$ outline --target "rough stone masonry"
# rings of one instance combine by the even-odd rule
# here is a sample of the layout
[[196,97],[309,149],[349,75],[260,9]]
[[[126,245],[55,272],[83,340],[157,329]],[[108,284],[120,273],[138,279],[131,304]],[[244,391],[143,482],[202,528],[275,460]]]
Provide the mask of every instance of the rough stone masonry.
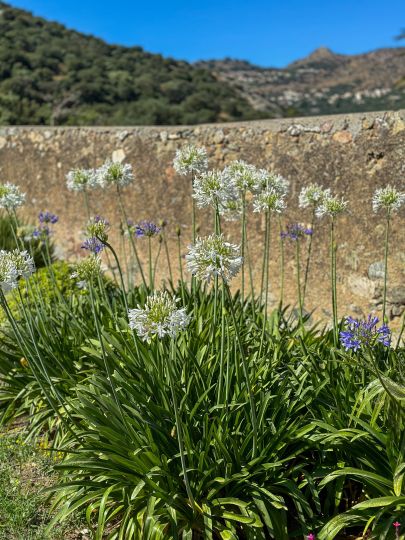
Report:
[[[71,168],[100,166],[106,158],[125,160],[133,165],[136,178],[134,185],[125,189],[125,202],[129,216],[136,221],[144,219],[168,221],[167,231],[173,256],[176,262],[176,227],[180,225],[183,254],[187,251],[190,235],[191,212],[190,181],[176,175],[172,167],[172,160],[176,149],[188,141],[208,148],[211,167],[222,167],[234,159],[241,159],[273,170],[288,178],[291,187],[286,214],[282,218],[283,224],[294,222],[308,223],[311,215],[299,209],[297,200],[301,187],[310,182],[319,182],[350,202],[350,212],[338,220],[338,284],[339,314],[365,315],[372,311],[381,312],[384,241],[384,216],[372,214],[371,199],[376,188],[391,184],[405,191],[405,111],[398,111],[224,124],[172,127],[0,127],[0,180],[16,183],[27,193],[27,204],[23,211],[24,218],[34,221],[40,210],[50,209],[61,217],[54,240],[60,246],[58,252],[69,259],[81,255],[81,233],[86,217],[81,196],[66,191],[65,175]],[[328,319],[331,314],[330,304],[328,222],[323,219],[317,221],[314,233],[313,256],[306,305],[308,311],[314,310],[314,319]],[[405,249],[404,209],[393,221],[390,243],[388,301],[392,327],[398,326],[405,307]],[[279,224],[275,218],[272,225],[270,287],[272,305],[278,302],[280,290],[280,275]],[[259,284],[263,239],[263,223],[261,215],[250,213],[249,218],[249,236],[252,246],[255,280]],[[118,228],[119,214],[114,194],[97,192],[91,198],[92,211],[108,218]],[[295,247],[286,243],[285,262],[285,301],[296,304]],[[212,216],[207,212],[199,212],[200,235],[211,231]],[[240,242],[240,230],[236,223],[225,226],[230,239],[236,243]],[[139,249],[146,258],[147,246],[139,238]],[[162,249],[159,269],[167,268]]]

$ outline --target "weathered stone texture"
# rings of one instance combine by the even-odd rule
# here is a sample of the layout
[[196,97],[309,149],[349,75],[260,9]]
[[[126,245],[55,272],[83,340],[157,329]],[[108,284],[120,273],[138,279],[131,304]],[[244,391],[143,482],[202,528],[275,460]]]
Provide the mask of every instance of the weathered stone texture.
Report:
[[[132,163],[137,177],[135,185],[125,190],[125,202],[130,216],[134,219],[168,220],[171,249],[175,250],[175,226],[180,225],[183,231],[182,239],[185,251],[190,238],[191,204],[189,181],[175,175],[171,163],[176,149],[186,142],[207,146],[211,166],[222,167],[234,159],[243,159],[259,166],[273,169],[288,178],[291,184],[289,207],[283,222],[297,221],[309,223],[311,216],[298,208],[297,199],[301,187],[312,181],[319,182],[350,201],[350,212],[338,221],[338,278],[339,312],[359,314],[381,309],[381,280],[384,274],[381,262],[383,258],[384,232],[383,218],[372,213],[371,198],[374,190],[389,183],[405,190],[405,111],[382,113],[373,113],[287,120],[275,120],[233,124],[172,127],[96,128],[0,127],[0,179],[19,184],[28,195],[25,216],[33,219],[40,209],[50,209],[61,216],[56,239],[62,245],[64,254],[70,258],[80,252],[80,230],[86,218],[80,196],[68,192],[65,186],[65,173],[73,167],[97,167],[108,157]],[[306,309],[316,309],[316,318],[330,315],[328,236],[328,220],[318,220],[315,229],[312,263]],[[390,242],[389,273],[390,293],[388,297],[393,323],[397,324],[405,303],[403,291],[405,268],[404,210],[393,221]],[[272,227],[271,299],[277,303],[279,292],[279,267],[278,224],[276,220]],[[118,222],[119,216],[113,193],[98,193],[91,198],[92,210]],[[260,281],[259,263],[262,249],[263,221],[257,214],[250,214],[250,237],[254,244],[255,278]],[[286,299],[292,303],[296,301],[294,247],[286,245]],[[211,216],[206,212],[200,212],[201,235],[211,230]],[[226,227],[232,240],[239,242],[239,229],[233,224]]]

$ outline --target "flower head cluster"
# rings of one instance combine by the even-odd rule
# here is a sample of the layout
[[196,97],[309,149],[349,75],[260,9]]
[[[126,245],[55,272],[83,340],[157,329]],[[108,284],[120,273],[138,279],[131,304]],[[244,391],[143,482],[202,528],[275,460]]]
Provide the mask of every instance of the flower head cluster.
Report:
[[46,212],[40,212],[38,217],[40,224],[56,224],[58,221],[58,216],[48,211],[44,211]]
[[4,184],[0,184],[0,208],[8,210],[14,210],[18,207],[22,206],[25,201],[25,194],[21,192],[19,187],[8,182]]
[[187,145],[182,148],[177,150],[173,163],[173,167],[178,174],[185,176],[192,173],[197,174],[201,174],[207,170],[208,166],[208,161],[206,149],[192,145]]
[[384,324],[377,328],[377,325],[379,321],[378,317],[376,317],[369,315],[366,321],[362,321],[349,317],[346,318],[345,323],[346,330],[340,332],[340,341],[346,350],[352,349],[354,351],[366,347],[374,347],[377,343],[381,343],[385,346],[389,348],[391,339],[391,332],[387,325]]
[[189,252],[186,256],[188,270],[198,278],[209,282],[212,277],[217,275],[227,282],[238,273],[243,263],[243,259],[240,255],[239,246],[230,243],[225,240],[222,234],[218,235],[213,234],[205,238],[197,238],[195,245],[189,246]]
[[144,308],[140,308],[139,304],[137,309],[130,309],[128,313],[130,328],[134,330],[141,339],[150,343],[153,337],[164,338],[166,335],[170,337],[176,337],[178,333],[186,328],[190,321],[190,317],[186,312],[185,308],[177,308],[178,299],[169,295],[167,291],[155,291],[152,295],[148,297]]
[[325,197],[330,197],[330,189],[325,189],[321,186],[315,183],[311,183],[310,185],[303,187],[300,193],[299,198],[299,207],[301,208],[316,207],[320,205]]
[[161,231],[161,227],[157,226],[155,223],[144,220],[135,225],[135,235],[138,237],[153,237],[157,235]]
[[377,212],[380,210],[384,210],[389,213],[394,212],[399,210],[401,206],[405,203],[405,193],[400,192],[395,188],[389,185],[384,188],[380,188],[375,191],[372,201],[373,211]]
[[297,223],[291,225],[287,225],[287,230],[280,233],[281,238],[288,238],[292,240],[298,240],[305,237],[306,236],[310,236],[314,233],[313,232],[311,228],[307,228]]
[[224,202],[219,206],[219,212],[221,216],[223,216],[226,221],[237,221],[242,213],[243,209],[243,202],[241,197],[236,197],[238,198],[231,199]]
[[105,247],[105,245],[96,237],[91,237],[87,239],[86,239],[80,247],[89,251],[94,254],[99,254]]
[[81,288],[86,288],[88,284],[93,282],[100,274],[101,270],[101,260],[99,256],[94,254],[78,262],[76,266],[75,272],[71,274],[71,279],[78,279],[77,285]]
[[256,176],[256,180],[253,190],[259,195],[264,192],[273,191],[277,193],[282,197],[287,196],[289,189],[289,181],[282,176],[273,172],[269,171],[265,169],[258,169]]
[[3,292],[7,292],[17,287],[17,282],[19,277],[28,278],[35,270],[35,265],[32,258],[27,251],[20,251],[17,249],[10,251],[0,250],[0,286]]
[[55,225],[58,221],[58,216],[48,211],[40,212],[38,217],[39,221],[39,226],[33,230],[33,234],[32,232],[33,237],[38,238],[45,239],[51,234],[51,230],[49,225]]
[[212,170],[201,174],[194,179],[194,191],[193,196],[196,200],[197,204],[200,208],[208,206],[224,205],[228,202],[237,198],[237,194],[235,185],[232,179],[219,170]]
[[282,213],[286,207],[285,196],[272,187],[264,190],[256,195],[253,200],[253,206],[254,212],[269,212]]
[[241,160],[235,160],[225,167],[223,171],[223,175],[229,178],[232,183],[233,183],[240,192],[244,192],[249,190],[253,190],[258,181],[258,171],[256,167]]
[[93,169],[73,169],[67,173],[66,177],[67,183],[67,187],[70,191],[81,192],[98,186],[96,171]]
[[333,218],[346,211],[347,210],[348,202],[335,196],[333,196],[329,193],[323,197],[319,206],[317,207],[315,212],[317,217],[322,217],[326,215]]
[[131,165],[113,161],[108,159],[100,168],[95,171],[96,180],[99,187],[103,188],[108,187],[111,185],[122,187],[126,186],[133,182],[134,178]]
[[108,234],[110,226],[109,221],[102,217],[97,215],[89,221],[87,225],[86,230],[87,235],[91,238],[96,238],[100,240],[100,241],[104,243],[108,241]]

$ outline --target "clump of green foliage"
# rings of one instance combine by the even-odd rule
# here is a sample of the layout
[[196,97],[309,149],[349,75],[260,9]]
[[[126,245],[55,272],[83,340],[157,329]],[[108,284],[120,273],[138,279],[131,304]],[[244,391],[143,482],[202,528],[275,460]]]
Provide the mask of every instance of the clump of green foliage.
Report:
[[72,31],[59,24],[50,22],[0,2],[0,124],[98,125],[181,124],[187,124],[256,118],[264,114],[257,112],[227,84],[219,81],[207,70],[197,68],[185,62],[147,53],[140,47],[126,47],[109,45],[99,39]]

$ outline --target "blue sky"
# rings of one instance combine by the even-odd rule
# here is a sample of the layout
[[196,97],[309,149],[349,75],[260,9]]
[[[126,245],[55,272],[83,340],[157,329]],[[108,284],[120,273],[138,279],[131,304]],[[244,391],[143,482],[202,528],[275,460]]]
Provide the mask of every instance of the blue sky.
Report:
[[203,59],[230,57],[247,60],[263,66],[284,66],[290,62],[306,55],[319,46],[326,46],[339,53],[354,54],[365,52],[380,47],[387,47],[400,45],[392,39],[405,25],[405,0],[285,0],[281,1],[271,0],[154,0],[4,0],[17,7],[25,8],[40,16],[60,22],[71,28],[100,37],[111,43],[126,45],[139,45],[148,51],[191,61]]

